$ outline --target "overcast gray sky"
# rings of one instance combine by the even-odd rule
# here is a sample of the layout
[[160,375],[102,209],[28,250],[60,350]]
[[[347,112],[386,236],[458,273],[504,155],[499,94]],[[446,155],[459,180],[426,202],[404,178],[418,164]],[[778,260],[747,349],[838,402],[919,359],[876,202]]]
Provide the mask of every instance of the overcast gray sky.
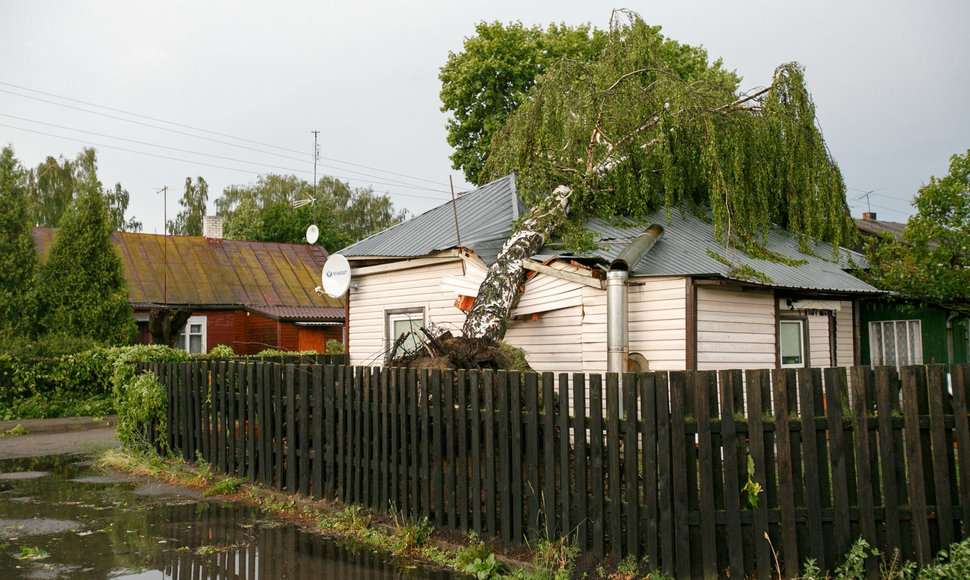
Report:
[[970,3],[965,0],[883,1],[636,1],[621,5],[595,1],[329,1],[102,1],[4,0],[0,29],[0,145],[10,144],[25,165],[34,166],[49,155],[73,158],[85,144],[99,150],[99,175],[107,187],[119,181],[131,194],[129,213],[143,222],[145,232],[163,232],[161,187],[169,186],[168,219],[175,215],[186,177],[202,176],[210,183],[210,205],[227,185],[253,183],[261,173],[287,173],[313,180],[313,130],[320,130],[319,172],[390,195],[396,205],[418,214],[449,198],[449,174],[459,191],[468,187],[459,171],[451,169],[437,75],[450,50],[458,52],[479,21],[588,24],[606,29],[613,7],[629,7],[676,41],[702,46],[742,76],[744,89],[767,85],[776,65],[793,60],[803,63],[827,143],[843,172],[854,216],[866,210],[865,192],[881,220],[905,221],[912,211],[908,202],[931,175],[946,175],[950,155],[970,149]]

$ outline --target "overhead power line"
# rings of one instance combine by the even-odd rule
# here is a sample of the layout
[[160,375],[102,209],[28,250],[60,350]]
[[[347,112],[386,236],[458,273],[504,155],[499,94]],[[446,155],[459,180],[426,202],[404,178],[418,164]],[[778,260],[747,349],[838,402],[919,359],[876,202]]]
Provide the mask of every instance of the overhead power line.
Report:
[[[31,119],[14,115],[0,113],[0,117],[5,117],[60,129],[122,141],[135,144],[218,159],[267,167],[268,168],[293,172],[306,172],[301,170],[265,163],[224,156],[158,144],[81,129]],[[432,190],[426,186],[420,186],[398,181],[378,181],[377,183],[426,191],[433,191],[444,194],[448,192],[438,190]],[[340,168],[324,165],[329,168],[351,173],[378,180],[382,180],[385,178],[344,168]],[[26,130],[12,125],[4,125],[12,128]],[[45,133],[40,133],[51,136],[57,136]]]
[[[301,151],[246,138],[240,137],[138,113],[34,89],[11,83],[0,81],[1,85],[50,97],[152,121],[204,133],[305,156],[305,151]],[[0,89],[0,92],[53,105],[160,130],[230,146],[304,162],[305,157],[299,159],[276,153],[181,131],[86,109],[8,90]],[[319,159],[369,170],[446,187],[449,185],[443,182],[396,172],[362,164],[321,156]]]
[[[85,140],[17,126],[0,122],[0,126],[46,136],[80,143],[85,145],[123,151],[139,155],[180,162],[260,176],[266,172],[256,171],[216,164],[147,152],[103,143],[97,143]],[[418,194],[389,191],[384,191],[389,195],[438,201],[442,201],[441,197],[426,196]],[[395,187],[400,187],[402,184],[390,183],[383,183],[375,181],[343,177],[348,181],[355,181]],[[312,174],[307,170],[268,166],[274,169],[304,174]],[[329,175],[337,180],[340,176]],[[405,185],[403,187],[418,187]],[[247,161],[240,161],[244,163],[251,163]]]

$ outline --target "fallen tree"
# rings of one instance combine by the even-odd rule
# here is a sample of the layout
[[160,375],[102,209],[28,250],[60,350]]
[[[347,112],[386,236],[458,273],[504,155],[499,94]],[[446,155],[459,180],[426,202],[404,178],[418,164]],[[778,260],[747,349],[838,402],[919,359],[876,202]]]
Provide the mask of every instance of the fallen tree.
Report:
[[854,236],[841,174],[825,145],[800,65],[791,62],[777,68],[770,86],[739,94],[731,82],[714,82],[715,75],[684,76],[659,56],[655,29],[630,12],[615,12],[604,51],[592,63],[561,59],[545,75],[492,141],[485,169],[488,180],[516,172],[518,192],[530,210],[516,225],[481,285],[461,331],[465,340],[501,341],[524,286],[524,262],[555,236],[574,252],[588,249],[593,242],[582,224],[590,216],[637,219],[663,207],[687,207],[714,220],[716,236],[727,247],[766,252],[760,240],[774,224],[795,232],[802,243],[819,238],[837,245]]

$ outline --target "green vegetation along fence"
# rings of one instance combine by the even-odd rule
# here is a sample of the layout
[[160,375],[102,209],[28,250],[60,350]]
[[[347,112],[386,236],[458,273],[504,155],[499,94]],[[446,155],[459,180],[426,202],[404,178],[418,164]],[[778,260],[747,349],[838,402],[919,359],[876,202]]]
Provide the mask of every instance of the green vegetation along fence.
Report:
[[808,557],[831,570],[858,536],[889,553],[898,546],[904,558],[926,563],[940,548],[962,538],[970,519],[970,439],[966,395],[970,372],[967,365],[918,367],[698,372],[659,372],[616,376],[414,370],[268,363],[195,361],[152,366],[169,390],[168,443],[190,461],[199,453],[221,470],[284,491],[398,512],[409,518],[427,517],[438,527],[473,531],[511,543],[568,535],[587,551],[648,556],[650,564],[679,578],[720,576],[769,578],[775,569],[774,549],[786,576],[793,576]]

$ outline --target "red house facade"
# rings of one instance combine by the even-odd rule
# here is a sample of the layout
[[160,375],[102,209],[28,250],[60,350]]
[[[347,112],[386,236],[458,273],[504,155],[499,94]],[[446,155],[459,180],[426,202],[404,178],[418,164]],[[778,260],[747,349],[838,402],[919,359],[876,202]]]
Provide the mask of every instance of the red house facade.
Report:
[[[228,240],[219,237],[177,236],[115,232],[110,236],[121,258],[129,289],[129,298],[139,330],[136,343],[151,343],[148,325],[151,309],[160,307],[187,308],[193,312],[179,339],[178,346],[192,352],[208,352],[219,344],[229,345],[236,354],[254,354],[266,349],[324,351],[328,340],[344,341],[345,306],[342,300],[317,295],[314,289],[320,282],[320,274],[329,254],[321,246]],[[42,257],[46,255],[55,234],[52,228],[34,228],[34,237]]]

